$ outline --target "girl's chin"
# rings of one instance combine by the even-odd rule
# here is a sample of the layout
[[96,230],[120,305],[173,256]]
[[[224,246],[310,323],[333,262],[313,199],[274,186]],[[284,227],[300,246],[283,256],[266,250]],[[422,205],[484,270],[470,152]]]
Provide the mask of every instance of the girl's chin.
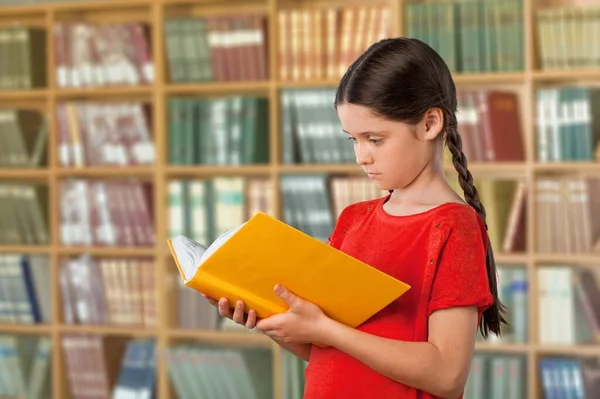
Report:
[[381,190],[385,190],[386,191],[391,189],[383,182],[375,180],[373,180],[373,182],[376,187]]

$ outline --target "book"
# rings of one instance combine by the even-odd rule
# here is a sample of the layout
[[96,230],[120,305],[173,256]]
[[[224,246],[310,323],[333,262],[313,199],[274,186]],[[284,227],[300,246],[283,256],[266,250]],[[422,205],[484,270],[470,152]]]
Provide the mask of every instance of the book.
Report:
[[182,235],[166,240],[184,284],[208,296],[216,299],[226,297],[232,305],[238,300],[242,300],[248,309],[254,309],[259,319],[288,311],[289,306],[274,291],[275,284],[281,284],[298,296],[319,306],[327,316],[343,324],[355,328],[409,290],[409,285],[277,219],[259,211],[241,225],[222,234],[207,247]]

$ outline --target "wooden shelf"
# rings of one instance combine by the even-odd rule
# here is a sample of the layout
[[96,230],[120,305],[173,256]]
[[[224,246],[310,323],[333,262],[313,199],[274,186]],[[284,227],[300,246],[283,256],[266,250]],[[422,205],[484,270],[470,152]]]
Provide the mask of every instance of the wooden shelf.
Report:
[[475,348],[479,352],[498,352],[512,354],[521,354],[526,355],[530,352],[535,352],[537,356],[545,355],[556,356],[554,355],[565,356],[600,356],[600,344],[596,345],[535,345],[535,346],[526,344],[506,343],[501,342],[495,343],[487,343],[477,342]]
[[[319,80],[297,81],[278,81],[276,84],[278,89],[297,89],[301,88],[305,89],[314,88],[328,88],[335,89],[339,84],[339,78],[334,80]],[[332,104],[333,107],[333,101]]]
[[66,167],[57,169],[57,175],[61,177],[77,177],[100,178],[105,178],[145,176],[149,177],[155,173],[156,169],[152,166],[124,166],[90,167],[76,167],[70,168]]
[[572,172],[584,174],[590,174],[600,176],[600,163],[592,162],[557,162],[555,163],[536,163],[533,168],[535,172],[539,174],[544,173],[572,173]]
[[[468,163],[468,169],[475,177],[480,176],[485,176],[504,177],[502,176],[511,177],[522,177],[526,175],[528,171],[527,164],[524,162],[491,162],[489,163],[479,162]],[[455,168],[452,164],[444,165],[444,170],[448,173],[457,173]]]
[[600,253],[596,254],[536,254],[534,258],[536,264],[541,265],[546,264],[593,264],[595,263],[600,265]]
[[63,334],[88,334],[112,336],[150,337],[154,337],[158,334],[156,329],[139,326],[129,326],[107,325],[73,325],[63,324],[59,326],[59,331]]
[[167,176],[171,178],[193,177],[206,176],[238,176],[261,175],[267,175],[271,173],[274,168],[268,165],[259,165],[231,166],[225,165],[223,166],[168,166],[166,169]]
[[148,7],[152,4],[145,0],[91,0],[93,1],[77,2],[62,2],[54,4],[50,4],[48,8],[58,11],[88,11],[111,10],[117,10],[135,7]]
[[20,90],[0,90],[0,101],[17,100],[46,100],[50,92],[46,89],[22,89]]
[[569,81],[598,80],[600,79],[600,69],[585,69],[581,70],[563,70],[541,71],[533,71],[533,78],[536,83],[547,83]]
[[192,13],[195,15],[216,15],[230,12],[233,6],[238,14],[251,13],[265,14],[269,12],[269,4],[265,1],[252,1],[248,0],[244,1],[239,1],[233,4],[229,4],[216,1],[176,0],[162,0],[165,7],[169,12],[169,15],[188,15],[184,12]]
[[539,356],[545,355],[550,356],[558,355],[559,356],[600,356],[600,344],[598,345],[539,345],[535,346],[535,353]]
[[119,99],[144,96],[149,98],[153,92],[153,86],[149,85],[133,85],[131,86],[107,86],[91,87],[69,88],[60,88],[55,90],[54,93],[57,99],[62,100],[72,100],[84,98],[91,99],[117,98]]
[[15,169],[7,168],[0,168],[0,180],[5,179],[18,180],[37,181],[41,181],[49,179],[50,175],[50,170],[46,168],[13,168]]
[[296,165],[281,165],[277,167],[278,172],[282,173],[291,174],[320,173],[331,173],[354,174],[364,174],[364,171],[356,164],[341,164],[337,165],[333,164],[298,164]]
[[530,256],[527,254],[514,254],[498,253],[494,254],[496,263],[499,264],[503,264],[503,266],[521,266],[526,265],[530,260]]
[[33,335],[46,335],[50,334],[53,330],[54,326],[51,324],[0,324],[0,333],[5,334],[12,334],[10,333]]
[[231,94],[252,93],[267,94],[271,86],[269,81],[243,81],[239,82],[221,82],[178,84],[167,84],[165,87],[165,93],[171,96],[184,95]]
[[12,5],[4,6],[0,7],[0,17],[10,17],[14,16],[19,17],[30,15],[42,15],[47,13],[50,9],[47,4],[29,4],[25,5]]
[[523,72],[499,72],[497,73],[481,73],[465,74],[459,73],[453,75],[453,79],[456,85],[479,85],[516,84],[523,84],[526,80],[526,74]]
[[156,248],[147,248],[143,247],[139,248],[133,247],[126,248],[120,247],[108,247],[110,246],[102,247],[94,246],[90,247],[86,246],[71,246],[73,247],[64,246],[58,248],[58,254],[65,256],[75,256],[85,254],[89,254],[95,256],[118,257],[147,257],[156,255]]
[[246,347],[272,348],[274,344],[272,340],[262,333],[248,332],[216,331],[193,330],[179,329],[171,329],[168,334],[171,340],[193,340],[199,342],[223,345],[227,346]]
[[512,354],[518,354],[527,355],[531,348],[528,344],[507,343],[503,342],[491,343],[477,342],[475,346],[475,350],[479,352],[498,352]]
[[52,252],[52,248],[50,246],[28,245],[12,245],[0,244],[0,253],[14,253],[19,254],[23,253],[32,254],[49,254]]

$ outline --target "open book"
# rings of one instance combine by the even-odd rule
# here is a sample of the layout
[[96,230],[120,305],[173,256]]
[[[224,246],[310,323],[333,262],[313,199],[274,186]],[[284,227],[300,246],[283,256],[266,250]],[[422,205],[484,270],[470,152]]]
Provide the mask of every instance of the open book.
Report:
[[258,212],[245,223],[223,234],[207,248],[184,236],[178,236],[167,241],[182,279],[186,285],[213,298],[227,297],[231,303],[242,299],[248,309],[254,309],[260,319],[288,310],[287,304],[273,292],[275,284],[282,284],[297,295],[319,306],[328,317],[351,327],[356,327],[406,292],[410,286],[349,255],[330,246],[262,212]]

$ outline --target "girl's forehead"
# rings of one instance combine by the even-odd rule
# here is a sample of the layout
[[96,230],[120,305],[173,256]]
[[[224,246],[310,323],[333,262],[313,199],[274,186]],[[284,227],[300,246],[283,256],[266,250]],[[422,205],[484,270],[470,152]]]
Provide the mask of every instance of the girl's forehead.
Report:
[[363,123],[369,123],[380,122],[384,120],[377,115],[371,110],[367,107],[359,105],[353,104],[344,104],[338,106],[338,114],[341,119],[344,120],[350,121],[354,124]]

